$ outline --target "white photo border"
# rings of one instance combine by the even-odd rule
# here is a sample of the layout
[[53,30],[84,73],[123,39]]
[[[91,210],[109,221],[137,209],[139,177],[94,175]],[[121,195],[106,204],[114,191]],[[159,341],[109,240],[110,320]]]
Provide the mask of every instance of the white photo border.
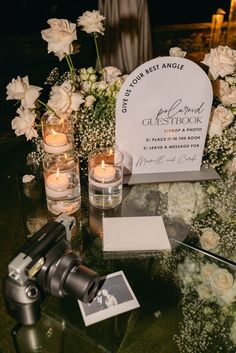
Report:
[[105,286],[107,280],[121,275],[125,286],[130,295],[132,299],[128,300],[125,302],[118,304],[113,305],[113,306],[98,310],[98,311],[90,314],[86,314],[85,308],[89,305],[88,303],[84,303],[79,300],[78,299],[78,303],[81,311],[81,313],[86,327],[93,324],[104,320],[117,315],[134,309],[140,307],[140,305],[132,289],[129,284],[123,271],[118,271],[103,277],[100,280],[100,282],[104,281],[104,282],[101,289]]

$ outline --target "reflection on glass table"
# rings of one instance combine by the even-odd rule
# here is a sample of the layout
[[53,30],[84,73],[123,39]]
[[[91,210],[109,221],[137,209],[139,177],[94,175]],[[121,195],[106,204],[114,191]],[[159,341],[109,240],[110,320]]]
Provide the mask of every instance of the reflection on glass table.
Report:
[[[79,352],[102,352],[139,353],[143,352],[184,353],[219,352],[232,353],[236,351],[236,292],[235,267],[172,241],[172,251],[154,252],[136,252],[104,253],[102,246],[103,229],[102,228],[102,217],[162,216],[168,236],[191,245],[199,247],[236,263],[235,200],[235,176],[229,175],[223,179],[198,183],[143,184],[125,188],[122,204],[115,209],[102,211],[89,205],[86,198],[87,188],[82,189],[82,209],[75,214],[77,225],[72,241],[74,249],[80,251],[85,264],[104,276],[122,270],[138,300],[140,307],[86,327],[77,302],[68,296],[62,300],[49,295],[43,304],[41,320],[32,327],[21,327],[16,333],[16,341],[20,352]],[[35,205],[39,208],[33,223],[37,225],[38,215],[47,215],[45,203],[38,200]],[[30,345],[35,332],[42,338],[43,348],[32,349]],[[27,216],[29,209],[21,189],[23,212]],[[147,233],[149,229],[143,229],[143,237]]]

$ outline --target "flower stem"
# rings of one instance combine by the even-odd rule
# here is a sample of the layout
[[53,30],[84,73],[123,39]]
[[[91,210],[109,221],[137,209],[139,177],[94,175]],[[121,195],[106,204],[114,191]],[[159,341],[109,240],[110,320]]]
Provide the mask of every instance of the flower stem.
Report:
[[46,104],[42,101],[39,99],[37,99],[37,102],[46,108],[52,110],[49,106],[46,105],[48,104]]
[[65,56],[70,72],[71,77],[73,84],[74,88],[75,86],[75,82],[74,71],[74,67],[73,62],[70,55],[69,54]]
[[100,58],[98,46],[97,40],[97,36],[96,32],[93,32],[93,34],[95,45],[97,55],[98,65],[100,70],[102,70],[101,60]]

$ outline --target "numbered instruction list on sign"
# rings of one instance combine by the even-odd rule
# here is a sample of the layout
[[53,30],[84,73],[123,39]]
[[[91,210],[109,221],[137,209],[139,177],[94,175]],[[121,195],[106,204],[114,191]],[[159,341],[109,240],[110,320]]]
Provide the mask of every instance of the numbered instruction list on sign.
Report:
[[[174,57],[159,57],[142,64],[129,75],[122,87],[117,100],[116,115],[116,143],[125,155],[125,167],[133,174],[187,171],[195,171],[200,169],[213,98],[212,86],[207,74],[195,63],[187,59]],[[129,137],[132,131],[132,138]]]

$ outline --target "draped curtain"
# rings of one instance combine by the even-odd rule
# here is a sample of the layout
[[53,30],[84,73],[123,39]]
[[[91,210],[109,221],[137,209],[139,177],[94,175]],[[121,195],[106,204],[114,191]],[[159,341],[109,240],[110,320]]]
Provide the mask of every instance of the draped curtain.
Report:
[[105,17],[105,35],[100,37],[100,43],[99,41],[102,66],[114,66],[120,69],[124,73],[129,73],[142,63],[152,58],[152,40],[150,20],[147,1],[141,0],[99,0],[98,5],[100,13]]

